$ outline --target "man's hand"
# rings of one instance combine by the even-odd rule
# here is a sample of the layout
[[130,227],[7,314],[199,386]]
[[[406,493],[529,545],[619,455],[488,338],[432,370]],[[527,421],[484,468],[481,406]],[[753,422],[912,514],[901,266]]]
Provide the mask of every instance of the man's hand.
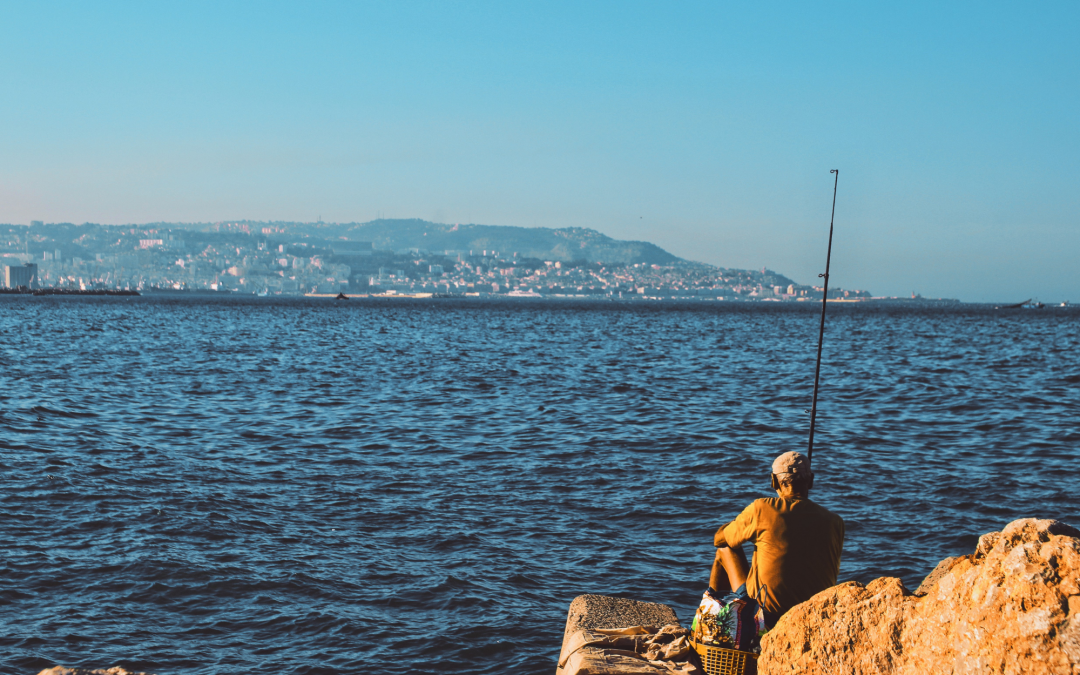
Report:
[[717,531],[714,536],[714,546],[717,548],[723,548],[728,547],[724,533],[726,525],[720,527]]

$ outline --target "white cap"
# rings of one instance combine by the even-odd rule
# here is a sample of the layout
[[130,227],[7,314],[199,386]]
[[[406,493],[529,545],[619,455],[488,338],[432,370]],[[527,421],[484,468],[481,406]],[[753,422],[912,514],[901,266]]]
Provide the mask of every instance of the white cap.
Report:
[[775,459],[772,465],[772,473],[778,475],[790,474],[800,476],[809,476],[813,475],[810,467],[810,462],[808,458],[800,453],[795,451],[791,451],[781,455]]

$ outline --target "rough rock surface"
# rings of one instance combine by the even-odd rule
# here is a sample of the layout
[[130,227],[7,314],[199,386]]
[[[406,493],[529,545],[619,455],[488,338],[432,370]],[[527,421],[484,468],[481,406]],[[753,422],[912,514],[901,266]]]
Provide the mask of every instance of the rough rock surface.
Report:
[[574,599],[569,608],[562,649],[557,667],[557,675],[683,675],[705,675],[690,660],[689,631],[681,627],[673,610],[665,605],[597,595],[582,595]]
[[576,597],[570,604],[564,635],[564,648],[569,636],[582,629],[609,628],[632,626],[652,626],[656,627],[679,623],[675,612],[667,605],[593,594],[584,594]]
[[758,666],[760,675],[798,674],[909,675],[928,673],[974,674],[979,673],[1080,675],[1080,531],[1056,521],[1025,519],[1012,522],[1003,531],[983,535],[974,554],[943,561],[919,588],[920,594],[911,594],[897,578],[880,578],[866,585],[851,581],[829,589],[790,610],[764,638]]
[[146,673],[129,671],[121,667],[113,667],[106,669],[67,668],[62,666],[54,666],[54,667],[43,670],[38,675],[149,675]]
[[965,557],[950,557],[943,559],[927,577],[922,582],[914,594],[921,597],[927,595],[930,589],[946,574],[958,563]]

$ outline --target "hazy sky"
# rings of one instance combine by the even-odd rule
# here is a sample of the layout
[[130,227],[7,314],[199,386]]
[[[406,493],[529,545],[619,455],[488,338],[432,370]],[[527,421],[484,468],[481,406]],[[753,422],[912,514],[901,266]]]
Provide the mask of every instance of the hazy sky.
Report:
[[490,224],[592,227],[614,237],[649,240],[683,257],[725,266],[774,269],[809,284],[823,267],[834,168],[840,168],[833,283],[890,295],[912,292],[971,300],[1080,300],[1080,3],[840,3],[362,2],[226,3],[3,3],[0,24],[0,222],[50,221],[121,223],[239,219],[363,221],[379,216]]

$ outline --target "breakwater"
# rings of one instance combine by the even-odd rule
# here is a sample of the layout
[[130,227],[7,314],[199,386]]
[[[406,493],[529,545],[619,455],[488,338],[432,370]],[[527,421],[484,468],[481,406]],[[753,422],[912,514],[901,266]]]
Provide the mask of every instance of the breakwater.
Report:
[[[790,610],[761,640],[760,657],[734,654],[747,662],[748,672],[764,675],[889,675],[907,673],[1001,673],[1005,675],[1067,675],[1080,671],[1080,531],[1062,522],[1028,518],[1011,522],[1000,531],[983,534],[974,552],[942,560],[913,592],[898,578],[882,577],[865,585],[851,580],[829,588]],[[700,675],[722,665],[706,663],[685,644],[686,629],[674,625],[675,615],[668,606],[586,594],[570,604],[556,675],[622,674],[627,675],[666,675],[673,673]]]
[[132,297],[141,295],[138,291],[127,289],[76,289],[54,288],[40,288],[32,289],[21,287],[19,288],[6,288],[0,289],[0,294],[9,295],[57,296],[123,296]]

